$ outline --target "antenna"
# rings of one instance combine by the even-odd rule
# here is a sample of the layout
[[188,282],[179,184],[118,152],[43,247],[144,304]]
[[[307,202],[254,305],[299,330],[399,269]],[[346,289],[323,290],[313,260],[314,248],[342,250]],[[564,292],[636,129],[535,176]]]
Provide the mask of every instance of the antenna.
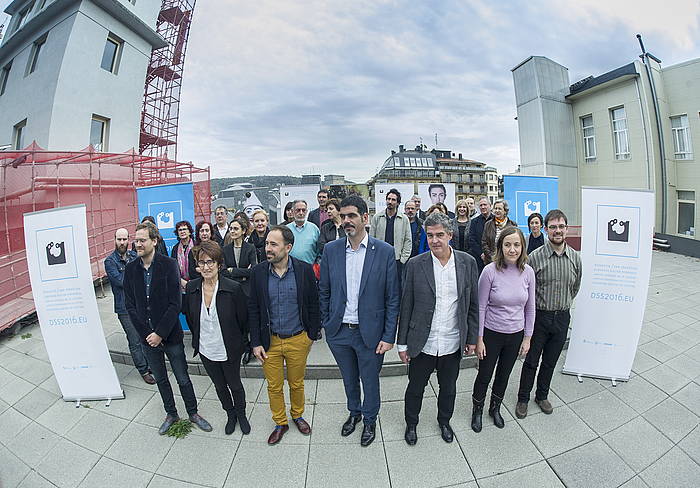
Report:
[[438,134],[436,131],[435,136],[435,146],[437,149],[438,145]]

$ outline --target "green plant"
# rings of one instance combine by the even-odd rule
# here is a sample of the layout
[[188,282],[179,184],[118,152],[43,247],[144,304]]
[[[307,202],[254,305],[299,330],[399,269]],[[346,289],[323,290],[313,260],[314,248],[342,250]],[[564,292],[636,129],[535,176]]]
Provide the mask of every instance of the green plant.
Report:
[[176,422],[171,426],[167,432],[166,432],[168,436],[174,437],[178,439],[181,439],[187,436],[192,430],[192,422],[188,420],[183,419]]
[[32,334],[30,333],[25,333],[27,334],[23,334],[19,337],[21,337],[21,339],[27,339],[32,337]]

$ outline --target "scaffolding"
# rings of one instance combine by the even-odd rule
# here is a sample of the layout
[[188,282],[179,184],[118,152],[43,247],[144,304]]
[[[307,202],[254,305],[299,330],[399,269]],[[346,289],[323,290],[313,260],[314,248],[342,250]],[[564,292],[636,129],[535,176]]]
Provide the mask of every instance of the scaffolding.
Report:
[[196,0],[163,0],[157,22],[157,31],[166,41],[167,45],[152,51],[146,78],[140,132],[139,153],[151,156],[165,156],[177,160],[177,150],[179,107],[186,51],[191,23]]
[[193,182],[196,220],[210,220],[210,189],[209,170],[196,167],[191,163],[181,163],[162,157],[151,157],[132,151],[125,153],[99,153],[91,146],[81,151],[46,151],[34,143],[22,151],[0,151],[0,330],[13,325],[17,321],[33,312],[34,308],[26,258],[23,224],[24,213],[58,207],[80,204],[86,204],[89,247],[93,277],[97,279],[105,276],[103,259],[114,250],[114,232],[121,226],[133,231],[138,219],[137,188],[159,184]]

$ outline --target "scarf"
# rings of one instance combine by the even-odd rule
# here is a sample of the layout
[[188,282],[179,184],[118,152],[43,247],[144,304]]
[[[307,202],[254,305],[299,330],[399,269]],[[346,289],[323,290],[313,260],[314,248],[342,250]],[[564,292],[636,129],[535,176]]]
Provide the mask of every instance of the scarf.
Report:
[[194,246],[192,237],[190,238],[186,249],[184,249],[181,241],[178,246],[177,259],[180,271],[180,275],[182,279],[189,280],[188,266],[189,262],[187,257],[189,252]]

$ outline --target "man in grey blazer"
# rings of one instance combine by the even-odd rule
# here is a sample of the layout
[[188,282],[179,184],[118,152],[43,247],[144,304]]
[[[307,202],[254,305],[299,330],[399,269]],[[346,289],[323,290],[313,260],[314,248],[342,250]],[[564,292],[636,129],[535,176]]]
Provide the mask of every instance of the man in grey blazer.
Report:
[[400,311],[397,345],[401,360],[409,365],[409,382],[405,395],[406,442],[413,446],[417,441],[417,426],[425,388],[433,371],[437,370],[439,386],[437,419],[443,440],[452,443],[454,434],[449,423],[453,413],[456,395],[456,385],[462,353],[473,354],[477,342],[479,322],[478,287],[478,269],[474,258],[466,253],[452,249],[448,244],[453,236],[451,218],[437,211],[427,217],[424,226],[430,251],[410,259],[407,265]]

